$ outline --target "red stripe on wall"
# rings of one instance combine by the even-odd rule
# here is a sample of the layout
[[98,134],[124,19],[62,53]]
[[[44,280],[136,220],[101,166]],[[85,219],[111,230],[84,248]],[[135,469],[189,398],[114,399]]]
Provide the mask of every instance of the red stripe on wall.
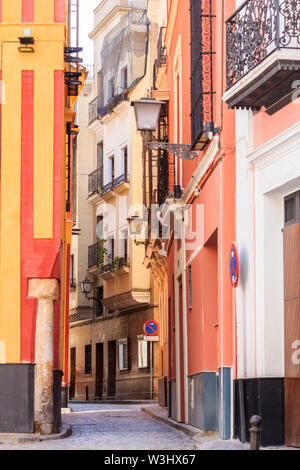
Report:
[[34,21],[34,0],[22,0],[22,22],[25,23],[33,23]]
[[65,0],[55,0],[54,7],[54,22],[63,23],[65,22]]
[[[34,239],[33,232],[33,188],[34,150],[34,120],[40,117],[34,115],[34,73],[30,71],[22,71],[22,145],[21,149],[22,155],[21,178],[21,361],[35,362],[35,330],[37,306],[37,300],[27,299],[28,289],[28,278],[54,278],[60,280],[61,238],[62,159],[63,155],[63,71],[54,72],[53,79],[55,83],[54,114],[54,160],[53,201],[54,233],[52,239]],[[60,300],[54,302],[54,368],[59,368],[59,335],[60,313]]]
[[34,339],[35,323],[36,301],[27,298],[28,285],[28,280],[26,273],[28,266],[28,258],[31,254],[30,246],[33,238],[33,170],[34,148],[34,71],[22,71],[22,87],[21,94],[22,98],[21,109],[21,351],[22,361],[34,362],[34,356],[35,344]]
[[[54,73],[54,136],[54,161],[53,172],[54,178],[53,182],[54,186],[53,217],[54,225],[53,227],[54,239],[60,242],[61,234],[61,225],[62,181],[62,168],[64,155],[63,150],[63,137],[64,115],[64,107],[63,103],[64,93],[64,72],[57,69]],[[55,302],[54,317],[55,324],[54,333],[54,367],[59,368],[59,344],[60,306],[60,302]],[[60,276],[60,256],[57,260],[59,274]]]
[[71,249],[71,245],[67,244],[67,266],[66,289],[66,307],[65,330],[65,362],[63,382],[63,386],[68,386],[69,378],[69,316],[70,308],[69,310],[70,292],[70,269]]

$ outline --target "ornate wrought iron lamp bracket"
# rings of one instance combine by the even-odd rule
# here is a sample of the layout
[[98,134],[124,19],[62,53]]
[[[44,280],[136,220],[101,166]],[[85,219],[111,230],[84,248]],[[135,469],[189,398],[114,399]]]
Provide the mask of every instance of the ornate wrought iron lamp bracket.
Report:
[[166,150],[167,152],[172,154],[184,160],[193,160],[198,157],[198,152],[196,151],[191,150],[191,145],[187,144],[177,144],[173,143],[151,141],[146,143],[149,147],[152,150],[159,149]]

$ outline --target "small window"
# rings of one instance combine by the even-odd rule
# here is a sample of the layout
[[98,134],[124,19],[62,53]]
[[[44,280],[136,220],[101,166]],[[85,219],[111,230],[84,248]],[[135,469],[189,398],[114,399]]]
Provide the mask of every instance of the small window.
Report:
[[292,194],[284,198],[284,217],[285,225],[290,225],[298,223],[300,220],[300,191],[297,192]]
[[189,266],[188,270],[188,274],[189,290],[189,309],[192,309],[192,268],[193,267]]
[[85,348],[85,374],[91,374],[92,372],[92,345],[86,345]]
[[128,87],[128,69],[126,65],[121,71],[121,84],[122,90],[126,90]]
[[138,341],[138,368],[148,368],[149,366],[149,361],[148,346],[148,342],[146,341]]
[[113,78],[112,78],[108,80],[108,100],[109,100],[114,97],[114,82]]
[[122,371],[128,370],[128,340],[127,338],[125,339],[119,340],[119,370]]
[[96,311],[96,317],[102,317],[104,312],[103,301],[103,295],[104,297],[103,290],[103,286],[101,286],[97,288],[97,294]]

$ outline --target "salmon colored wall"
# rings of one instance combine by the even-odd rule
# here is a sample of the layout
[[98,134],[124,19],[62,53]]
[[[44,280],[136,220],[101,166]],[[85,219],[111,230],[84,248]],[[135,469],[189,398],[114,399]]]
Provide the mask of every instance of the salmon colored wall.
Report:
[[275,113],[274,115],[270,116],[263,109],[259,112],[254,113],[253,126],[253,142],[254,150],[278,135],[293,125],[299,122],[300,110],[300,104],[290,103],[280,110]]

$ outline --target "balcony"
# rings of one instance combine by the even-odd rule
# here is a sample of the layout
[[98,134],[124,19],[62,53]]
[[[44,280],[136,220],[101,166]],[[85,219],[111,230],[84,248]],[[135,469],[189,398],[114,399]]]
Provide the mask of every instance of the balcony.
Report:
[[157,58],[154,63],[153,80],[154,89],[156,89],[156,81],[158,76],[159,70],[162,67],[166,67],[167,61],[167,49],[165,45],[164,44],[164,39],[166,31],[166,27],[161,27],[159,36],[158,40],[157,51]]
[[99,98],[97,96],[89,105],[89,124],[91,124],[96,120],[98,119],[98,102]]
[[98,168],[98,169],[91,173],[88,178],[88,189],[89,195],[91,195],[95,193],[100,192],[103,185],[103,168]]
[[247,0],[227,21],[227,89],[224,98],[230,108],[242,108],[258,110],[265,106],[267,114],[272,114],[292,100],[292,96],[295,91],[296,82],[299,78],[300,66],[300,2],[288,0],[279,1],[275,0]]
[[[116,273],[121,274],[126,274],[129,270],[127,257],[118,258],[114,258],[110,263],[102,264],[100,262],[99,251],[99,247],[98,242],[88,247],[88,268],[92,271],[97,275],[101,276],[105,280],[115,277]],[[112,258],[108,256],[107,259]]]
[[89,198],[91,198],[96,194],[103,199],[107,200],[115,196],[115,193],[120,193],[124,191],[129,188],[129,178],[127,174],[123,174],[104,185],[103,182],[103,173],[102,169],[99,169],[89,175]]
[[191,123],[192,145],[193,149],[198,150],[202,150],[210,140],[210,136],[215,130],[214,123],[215,91],[214,86],[215,80],[213,72],[217,66],[214,47],[215,25],[215,16],[213,8],[214,1],[210,0],[190,0],[190,8],[191,12],[190,16],[191,26]]

